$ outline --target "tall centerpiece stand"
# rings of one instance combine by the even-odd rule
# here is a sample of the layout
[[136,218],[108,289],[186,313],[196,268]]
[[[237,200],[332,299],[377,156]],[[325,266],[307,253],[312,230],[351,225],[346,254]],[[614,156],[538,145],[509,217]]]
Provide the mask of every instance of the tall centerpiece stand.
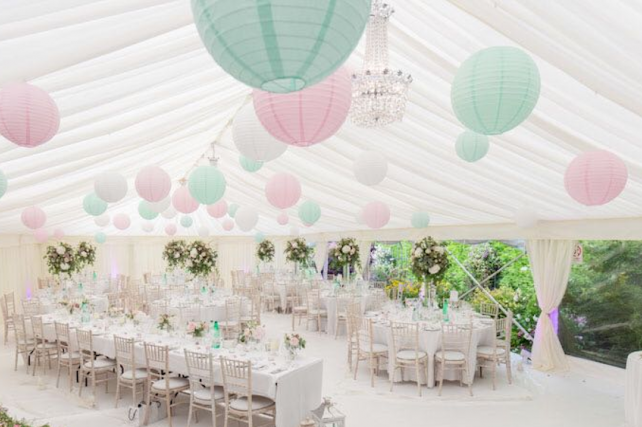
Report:
[[331,247],[331,258],[335,268],[337,267],[342,268],[343,273],[342,275],[344,287],[352,283],[350,269],[354,267],[360,266],[360,261],[359,246],[354,238],[343,238]]
[[298,237],[287,242],[284,252],[287,261],[294,263],[295,277],[300,278],[300,268],[301,266],[305,267],[309,265],[309,262],[314,251],[314,248],[308,246],[305,239]]
[[[438,308],[436,285],[443,277],[448,267],[449,262],[445,247],[438,243],[431,237],[426,237],[414,243],[412,250],[410,259],[412,272],[418,279],[422,281],[422,297],[427,299],[427,306],[431,308]],[[449,307],[444,307],[445,317]]]

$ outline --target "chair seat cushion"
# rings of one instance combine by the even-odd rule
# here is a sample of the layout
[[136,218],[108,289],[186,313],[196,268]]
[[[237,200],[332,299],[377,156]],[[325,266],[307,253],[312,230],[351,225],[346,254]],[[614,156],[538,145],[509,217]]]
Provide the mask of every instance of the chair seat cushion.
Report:
[[372,346],[372,351],[368,343],[365,343],[361,345],[361,351],[368,352],[368,354],[371,350],[373,354],[374,353],[381,353],[388,352],[388,348],[386,345],[377,343],[373,343]]
[[491,346],[478,346],[477,349],[477,354],[481,356],[493,356],[494,351],[496,355],[500,356],[504,354],[505,353],[505,349],[501,347],[498,347],[494,348]]
[[292,308],[293,311],[298,312],[305,312],[307,311],[307,307],[305,306],[296,306]]
[[70,352],[64,353],[60,355],[60,358],[63,359],[68,360],[66,359],[75,360],[80,359],[80,353],[76,351],[74,351]]
[[310,309],[312,310],[308,310],[308,314],[313,315],[320,315],[322,316],[327,314],[327,311],[322,309]]
[[135,378],[137,380],[142,380],[147,378],[148,376],[147,370],[143,368],[138,368],[134,370],[128,370],[124,371],[121,375],[121,378],[125,380],[131,381]]
[[397,359],[406,360],[411,361],[409,360],[421,359],[427,357],[427,353],[423,351],[405,350],[401,350],[403,351],[399,351],[396,355]]
[[37,348],[39,349],[50,350],[56,349],[56,345],[55,343],[45,342],[46,343],[41,343],[37,344]]
[[[212,399],[211,388],[204,388],[193,392],[194,399],[199,402],[205,402],[209,403]],[[219,386],[214,386],[214,400],[224,399],[224,394],[223,387]]]
[[[275,404],[274,400],[261,396],[252,396],[252,410],[254,411],[263,409],[271,406]],[[246,397],[241,397],[243,398],[236,399],[230,402],[230,408],[239,411],[248,411],[248,401]]]
[[[98,358],[93,361],[93,368],[96,369],[109,369],[114,368],[116,364],[115,361],[107,358]],[[92,365],[91,362],[85,362],[84,367],[88,369],[92,369]]]
[[445,354],[445,360],[448,361],[463,361],[465,360],[465,356],[462,352],[456,351],[449,351],[441,352],[443,351],[438,351],[435,355],[435,357],[439,360],[443,360],[444,358],[444,352]]
[[[174,390],[181,389],[189,387],[189,381],[184,378],[177,378],[173,377],[169,378],[168,385],[169,390]],[[162,379],[152,382],[151,388],[155,390],[160,390],[162,391],[166,389],[166,379]]]

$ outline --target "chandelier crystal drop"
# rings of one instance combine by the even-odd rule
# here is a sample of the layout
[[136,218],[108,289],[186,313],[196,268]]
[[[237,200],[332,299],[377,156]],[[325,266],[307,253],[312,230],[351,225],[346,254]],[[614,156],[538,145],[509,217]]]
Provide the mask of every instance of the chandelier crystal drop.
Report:
[[379,0],[373,0],[371,13],[366,32],[366,54],[362,71],[353,75],[352,80],[352,94],[351,121],[358,126],[367,127],[378,127],[402,120],[406,107],[408,89],[413,76],[400,70],[390,69],[388,63],[388,37],[387,33],[388,21],[394,10],[390,5]]

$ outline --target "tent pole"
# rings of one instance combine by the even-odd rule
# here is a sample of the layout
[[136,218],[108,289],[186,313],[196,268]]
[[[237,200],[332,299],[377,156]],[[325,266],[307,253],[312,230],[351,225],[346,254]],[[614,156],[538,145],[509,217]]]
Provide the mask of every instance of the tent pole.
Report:
[[[494,277],[509,266],[513,264],[520,259],[525,256],[525,253],[523,253],[518,256],[503,266],[495,272],[480,282],[478,284],[483,285],[492,278]],[[461,294],[460,298],[463,298],[476,289],[476,286],[472,286],[471,288],[462,295]]]

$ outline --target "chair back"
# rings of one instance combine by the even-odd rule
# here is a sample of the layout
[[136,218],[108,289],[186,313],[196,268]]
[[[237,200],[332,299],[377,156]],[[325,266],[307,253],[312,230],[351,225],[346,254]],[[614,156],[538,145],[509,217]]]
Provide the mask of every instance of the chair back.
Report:
[[16,341],[18,346],[24,346],[28,344],[28,340],[29,336],[27,330],[25,320],[25,316],[21,314],[13,313],[13,322],[15,326]]
[[417,323],[397,322],[391,322],[392,340],[394,354],[404,350],[411,350],[417,352],[419,351],[419,329]]
[[40,315],[42,310],[41,304],[39,300],[34,298],[34,299],[23,300],[22,302],[23,314],[27,317],[31,317]]
[[257,324],[261,324],[261,295],[259,291],[255,290],[251,294],[247,300],[248,312],[248,318],[252,321],[256,322]]
[[179,309],[179,316],[181,324],[184,325],[191,321],[198,321],[200,318],[200,308],[199,304],[192,303],[188,303],[179,306],[178,311]]
[[512,327],[513,315],[512,311],[508,311],[508,315],[503,318],[495,320],[495,326],[496,336],[497,340],[503,343],[510,345],[511,341],[512,331]]
[[237,297],[227,298],[225,304],[226,322],[240,322],[241,314],[241,299]]
[[164,376],[166,380],[166,389],[169,389],[169,347],[165,345],[157,345],[149,343],[144,343],[147,370],[148,376],[152,381],[155,380],[162,379]]
[[114,335],[114,341],[116,353],[116,361],[118,366],[122,366],[124,370],[129,370],[127,369],[135,370],[137,366],[136,366],[134,346],[135,342],[134,338],[127,338]]
[[368,318],[358,318],[353,315],[353,325],[356,327],[355,332],[356,340],[358,348],[372,353],[373,348],[372,347],[373,341],[374,343],[373,332],[372,319]]
[[496,319],[497,319],[499,310],[499,306],[497,304],[491,303],[481,303],[479,307],[480,314],[491,317],[491,318]]
[[94,356],[93,345],[93,335],[91,330],[76,329],[76,333],[78,349],[80,354],[82,363],[90,362],[92,369],[93,367]]
[[247,361],[235,360],[221,357],[221,367],[226,404],[227,402],[228,404],[230,396],[245,397],[248,399],[248,407],[251,408],[252,390],[251,362]]
[[32,316],[31,319],[32,328],[33,336],[37,343],[41,343],[45,342],[44,325],[41,316]]
[[190,383],[194,391],[195,390],[199,389],[203,386],[214,386],[214,366],[212,354],[190,351],[186,349],[184,350]]
[[64,353],[70,353],[71,349],[70,328],[68,323],[62,323],[55,321],[54,324],[56,336],[58,352],[59,356]]
[[441,343],[442,351],[457,351],[462,353],[467,356],[469,353],[473,328],[471,323],[464,325],[458,324],[442,323]]
[[321,304],[320,291],[316,289],[311,290],[307,291],[306,296],[306,303],[308,311],[309,312],[312,310],[317,310],[321,308]]

